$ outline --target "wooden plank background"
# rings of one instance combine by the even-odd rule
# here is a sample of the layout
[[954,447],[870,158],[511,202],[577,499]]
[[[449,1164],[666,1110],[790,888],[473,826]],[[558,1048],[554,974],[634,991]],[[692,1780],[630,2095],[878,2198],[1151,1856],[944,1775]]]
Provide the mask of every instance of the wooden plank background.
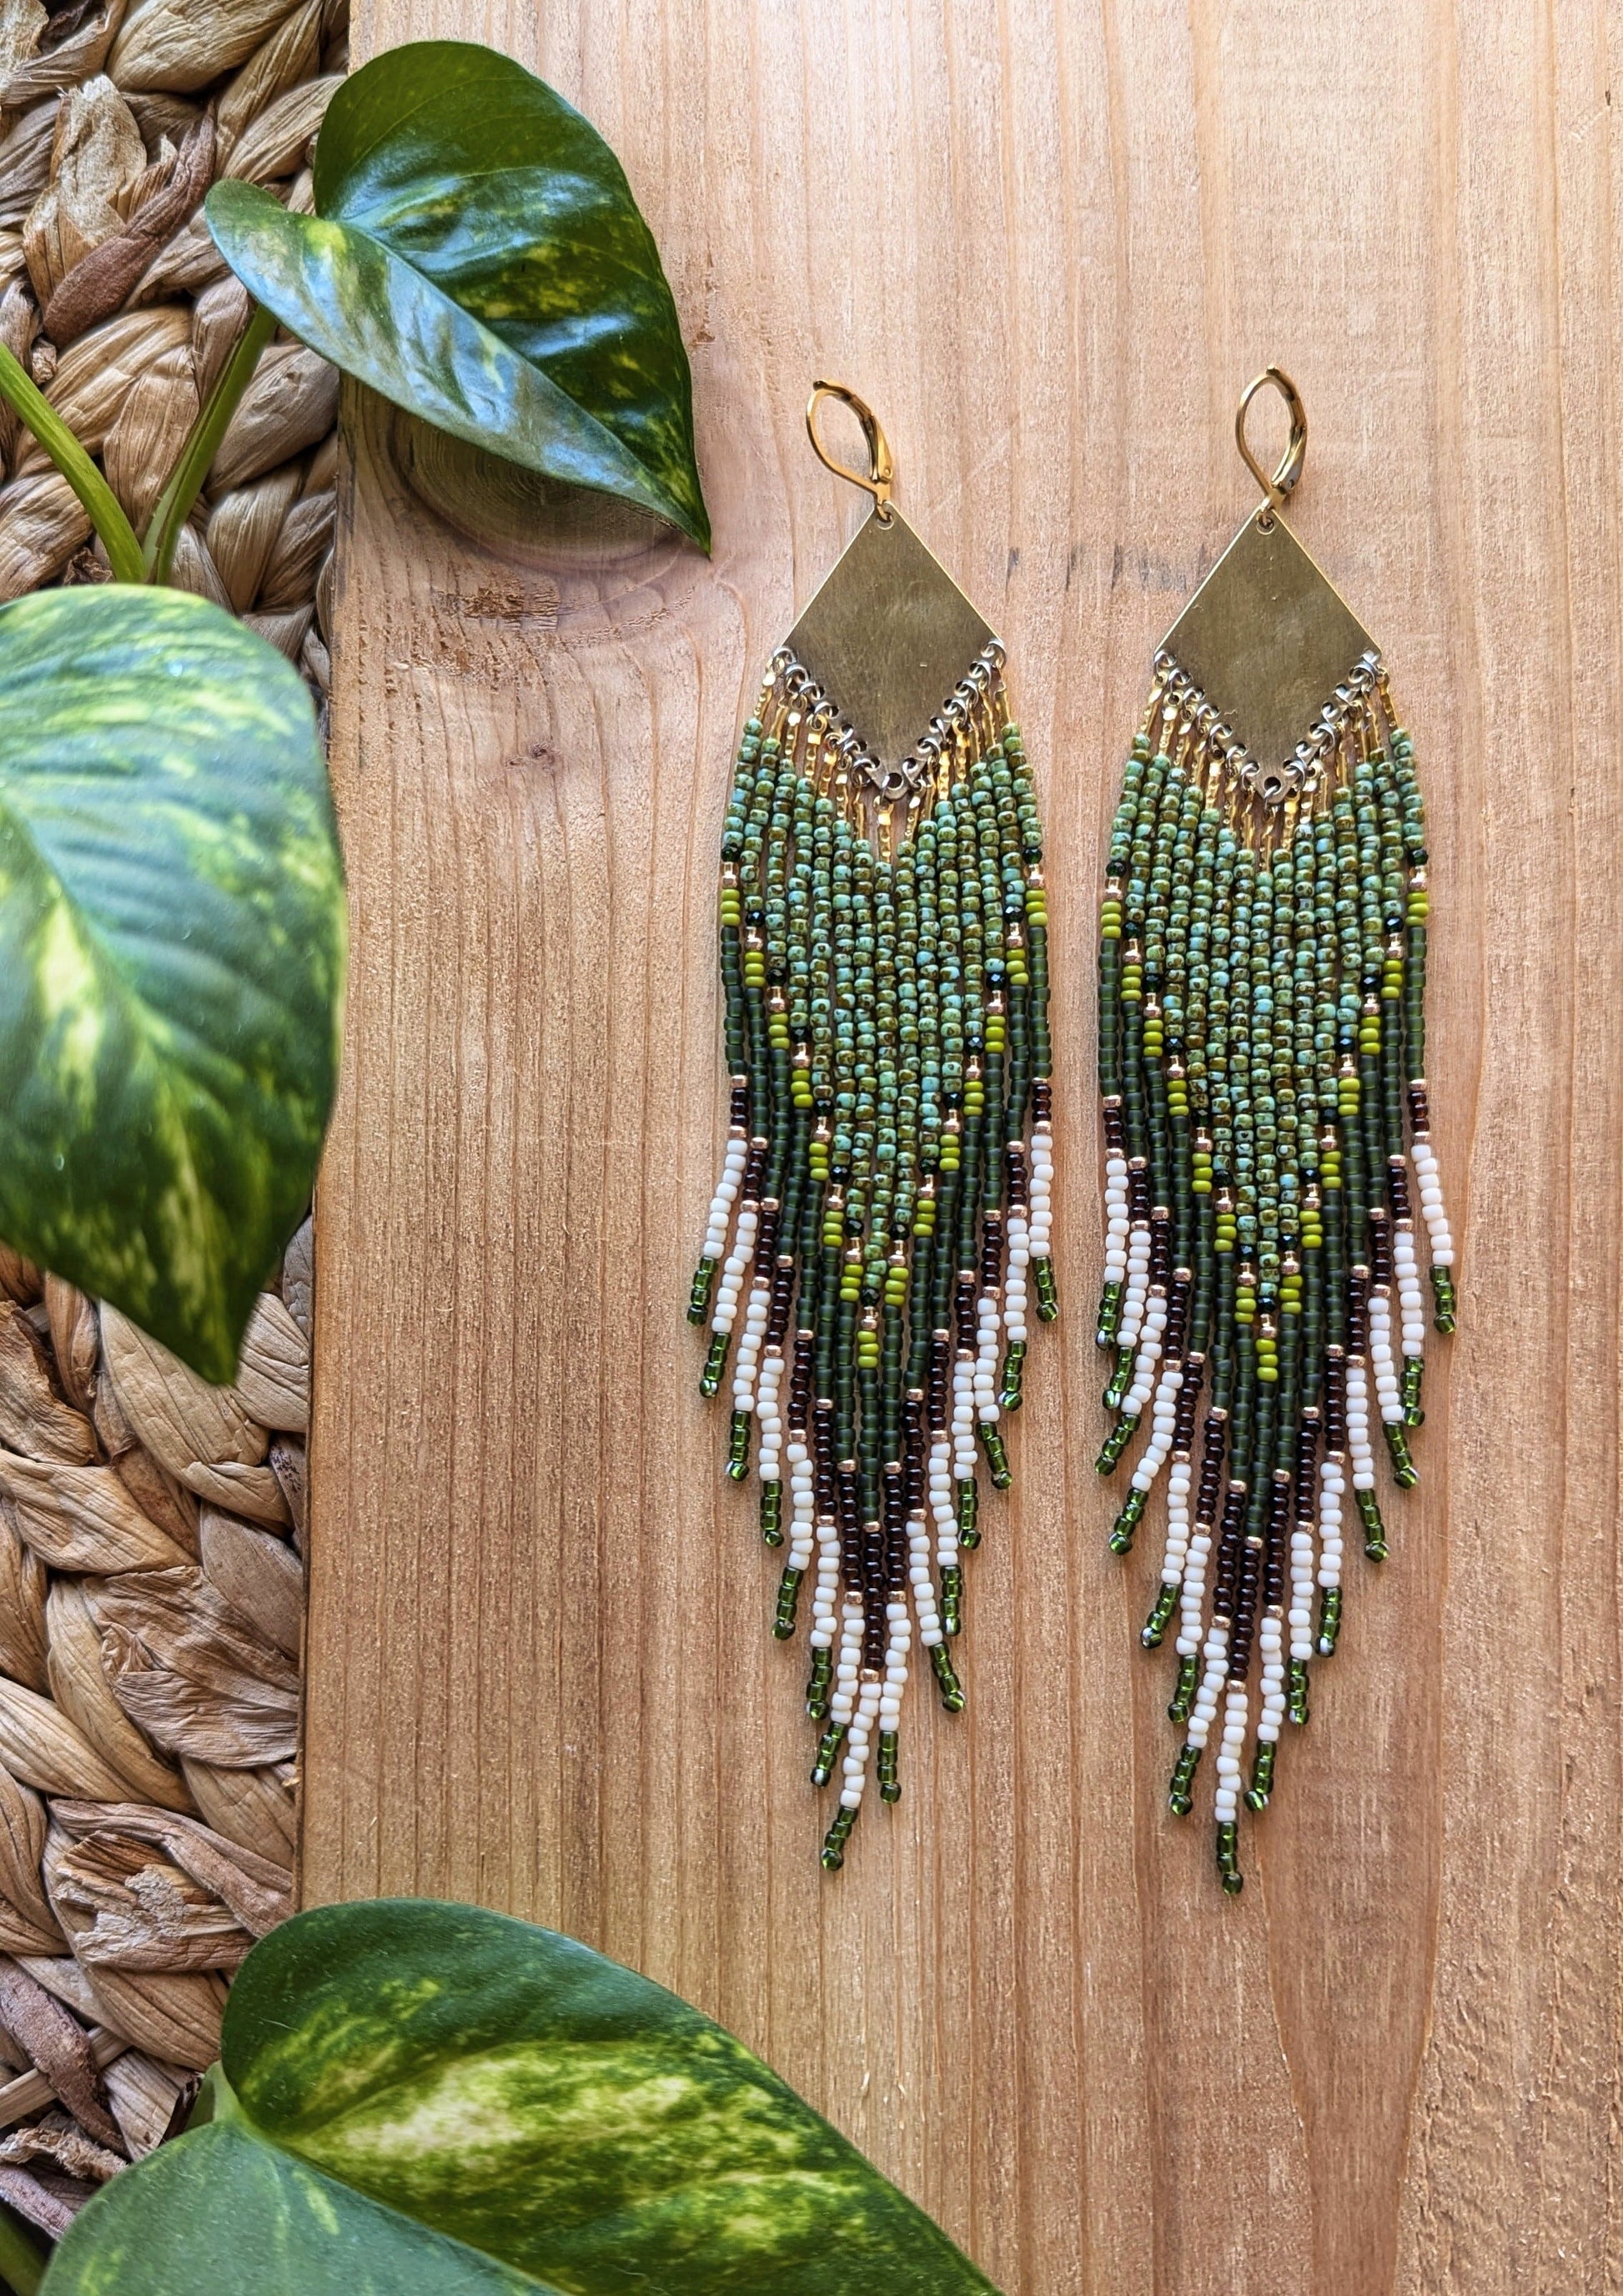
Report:
[[[1618,1512],[1619,1004],[1619,199],[1611,73],[1623,17],[1597,0],[372,0],[362,49],[438,32],[505,46],[583,107],[617,146],[662,245],[693,353],[714,561],[619,514],[512,490],[353,404],[333,734],[357,926],[346,1082],[321,1192],[315,1549],[305,1798],[307,1897],[413,1891],[471,1897],[574,1931],[683,1991],[756,2046],[962,2239],[1010,2296],[1361,2296],[1616,2290],[1620,1780]],[[1239,386],[1274,358],[1296,375],[1313,425],[1296,525],[1381,640],[1419,743],[1436,849],[1434,1099],[1463,1264],[1464,1330],[1430,1382],[1421,1491],[1396,1513],[1392,1562],[1353,1574],[1348,1631],[1265,1822],[1245,1827],[1245,1896],[1217,1894],[1208,1827],[1165,1816],[1167,1669],[1135,1649],[1154,1557],[1110,1561],[1090,1312],[1098,1268],[1090,971],[1099,841],[1157,637],[1252,499],[1229,435]],[[799,413],[812,376],[832,371],[870,395],[893,436],[906,511],[1004,635],[1050,824],[1060,1062],[1057,1249],[1068,1318],[1034,1345],[1012,1504],[973,1565],[965,1717],[910,1716],[902,1805],[866,1815],[844,1875],[819,1874],[801,1663],[766,1638],[773,1566],[717,1470],[724,1426],[699,1406],[684,1302],[721,1130],[711,887],[731,742],[758,671],[863,510],[810,456]]]

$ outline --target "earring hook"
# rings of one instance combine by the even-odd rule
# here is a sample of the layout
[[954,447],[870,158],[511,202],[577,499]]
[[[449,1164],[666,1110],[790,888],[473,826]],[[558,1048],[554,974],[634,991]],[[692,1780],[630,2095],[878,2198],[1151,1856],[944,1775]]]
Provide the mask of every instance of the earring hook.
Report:
[[[1258,518],[1266,528],[1299,480],[1305,459],[1308,428],[1303,402],[1293,382],[1282,368],[1273,365],[1249,381],[1241,397],[1235,420],[1235,439],[1241,456],[1267,498]],[[1290,432],[1286,449],[1271,478],[1252,455],[1246,439],[1246,420],[1253,398],[1264,385],[1273,388],[1283,400],[1290,418]]]
[[[888,525],[891,515],[889,508],[895,468],[888,440],[873,412],[857,393],[840,383],[819,380],[814,385],[806,411],[807,426],[812,447],[827,470],[872,495],[878,517]],[[865,476],[838,460],[825,447],[819,436],[816,419],[821,402],[831,397],[846,405],[856,415],[862,427],[868,448],[870,469]]]

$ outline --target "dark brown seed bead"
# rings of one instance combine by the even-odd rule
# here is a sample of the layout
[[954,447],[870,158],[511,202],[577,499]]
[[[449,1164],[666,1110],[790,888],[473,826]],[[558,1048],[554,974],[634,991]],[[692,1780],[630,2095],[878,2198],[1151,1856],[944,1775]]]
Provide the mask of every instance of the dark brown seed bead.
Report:
[[1283,1606],[1284,1597],[1287,1529],[1291,1511],[1293,1490],[1292,1479],[1288,1471],[1276,1470],[1272,1495],[1265,1554],[1264,1606],[1273,1609]]
[[1360,1264],[1351,1269],[1348,1281],[1348,1355],[1356,1357],[1365,1355],[1367,1346],[1367,1310],[1370,1279],[1368,1267]]
[[807,1425],[810,1406],[815,1344],[815,1333],[803,1328],[796,1332],[791,1380],[788,1423],[791,1431],[803,1434]]
[[1320,1415],[1316,1406],[1310,1406],[1304,1413],[1299,1437],[1294,1488],[1294,1512],[1297,1521],[1312,1523],[1313,1511],[1316,1454],[1320,1427]]
[[1325,1376],[1325,1446],[1327,1452],[1344,1454],[1347,1448],[1346,1383],[1346,1357],[1340,1346],[1332,1345],[1326,1349]]
[[944,1329],[932,1332],[929,1382],[929,1424],[932,1436],[946,1431],[950,1425],[948,1370],[951,1349],[951,1333]]
[[1180,1268],[1173,1272],[1168,1292],[1168,1318],[1163,1345],[1166,1357],[1176,1360],[1182,1357],[1184,1345],[1192,1277],[1190,1269]]
[[1371,1282],[1373,1288],[1389,1288],[1392,1281],[1392,1252],[1389,1218],[1386,1206],[1375,1206],[1370,1211],[1371,1245]]
[[1119,1099],[1112,1097],[1102,1103],[1103,1134],[1107,1154],[1117,1155],[1122,1153],[1125,1143],[1125,1134],[1122,1107]]
[[1151,1288],[1166,1288],[1170,1275],[1171,1247],[1170,1215],[1167,1207],[1153,1207],[1151,1217],[1151,1247],[1149,1281]]
[[750,1140],[742,1185],[741,1201],[758,1202],[769,1155],[770,1143],[765,1136],[757,1136]]
[[1127,1178],[1129,1193],[1128,1211],[1130,1222],[1135,1225],[1147,1224],[1151,1211],[1149,1180],[1146,1162],[1142,1157],[1129,1160]]
[[1229,1644],[1228,1670],[1229,1679],[1243,1681],[1249,1672],[1257,1611],[1258,1585],[1262,1560],[1261,1542],[1249,1539],[1245,1546],[1241,1565],[1234,1628]]
[[1407,1088],[1407,1094],[1412,1131],[1414,1136],[1423,1136],[1430,1133],[1428,1089],[1424,1080],[1412,1080]]
[[765,1344],[769,1348],[781,1348],[787,1332],[793,1300],[796,1268],[795,1259],[791,1254],[780,1254],[775,1268]]
[[957,1346],[960,1354],[968,1353],[972,1358],[977,1352],[979,1334],[976,1280],[973,1271],[961,1270],[957,1277],[955,1304],[956,1315]]
[[1388,1172],[1393,1221],[1403,1221],[1412,1218],[1408,1189],[1406,1164],[1402,1157],[1389,1159]]
[[1050,1078],[1038,1077],[1032,1080],[1032,1103],[1034,1122],[1052,1122],[1052,1086]]
[[749,1080],[747,1077],[734,1077],[730,1081],[729,1124],[732,1129],[742,1132],[747,1125],[749,1115]]
[[1010,1208],[1029,1208],[1029,1182],[1023,1141],[1017,1139],[1008,1142],[1005,1150],[1005,1190]]
[[857,1464],[853,1461],[842,1461],[838,1467],[838,1518],[840,1534],[841,1570],[847,1591],[859,1596],[863,1588],[861,1537],[857,1498]]
[[1197,1519],[1209,1527],[1215,1524],[1222,1487],[1222,1472],[1225,1448],[1226,1420],[1224,1414],[1209,1413],[1205,1424],[1205,1439],[1196,1512]]
[[894,1599],[906,1588],[907,1538],[903,1472],[899,1464],[892,1463],[884,1469],[885,1545],[885,1587],[889,1599]]
[[1227,1487],[1218,1540],[1218,1552],[1213,1598],[1215,1613],[1233,1616],[1241,1554],[1248,1487],[1243,1482],[1231,1481]]
[[831,1399],[821,1398],[815,1404],[813,1431],[814,1467],[818,1512],[826,1518],[835,1513],[837,1485],[832,1451],[833,1405]]
[[980,1269],[980,1288],[983,1293],[997,1290],[1001,1281],[1003,1248],[1002,1214],[995,1210],[986,1214],[983,1221]]
[[924,1397],[922,1390],[909,1390],[904,1405],[905,1462],[903,1505],[905,1513],[910,1517],[922,1510],[925,1497],[926,1440],[924,1427]]
[[1204,1359],[1199,1356],[1188,1357],[1184,1366],[1184,1382],[1178,1394],[1176,1408],[1172,1447],[1173,1456],[1189,1456],[1193,1448],[1195,1424],[1204,1372]]

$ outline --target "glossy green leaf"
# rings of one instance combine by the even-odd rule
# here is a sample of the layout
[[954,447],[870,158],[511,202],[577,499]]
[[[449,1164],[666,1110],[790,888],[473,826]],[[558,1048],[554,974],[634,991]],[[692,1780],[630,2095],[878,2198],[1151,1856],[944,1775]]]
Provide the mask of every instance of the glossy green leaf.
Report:
[[[386,2287],[403,2296],[538,2289],[578,2296],[996,2296],[991,2285],[924,2216],[735,2039],[661,1988],[565,1938],[471,1907],[399,1901],[321,1909],[295,1918],[253,1949],[225,2012],[220,2117],[115,2180],[84,2212],[52,2265],[46,2296],[161,2296],[202,2285],[227,2296],[349,2296]],[[309,2233],[325,2206],[329,2248]],[[188,2270],[175,2268],[183,2217]]]
[[317,140],[314,217],[287,213],[268,193],[234,179],[217,184],[205,204],[209,225],[225,258],[255,295],[299,340],[430,423],[544,474],[620,496],[658,513],[708,548],[709,525],[694,459],[689,365],[659,252],[612,151],[583,117],[516,62],[470,43],[424,41],[389,51],[352,74],[332,98]]
[[344,890],[326,776],[307,688],[283,656],[214,605],[180,592],[109,585],[40,592],[0,608],[0,1236],[30,1258],[117,1305],[209,1379],[230,1380],[256,1292],[307,1203],[334,1086],[345,941]]

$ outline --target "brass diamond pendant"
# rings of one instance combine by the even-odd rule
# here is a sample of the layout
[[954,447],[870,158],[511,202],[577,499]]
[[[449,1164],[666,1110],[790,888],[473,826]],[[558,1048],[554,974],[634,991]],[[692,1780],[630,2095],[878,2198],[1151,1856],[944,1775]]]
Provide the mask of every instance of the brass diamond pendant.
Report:
[[1209,700],[1256,768],[1253,787],[1264,800],[1276,803],[1299,779],[1298,757],[1362,660],[1376,651],[1372,638],[1278,512],[1266,505],[1248,520],[1168,633],[1161,647]]
[[787,640],[787,646],[841,713],[866,752],[881,767],[892,767],[913,755],[934,719],[995,634],[891,503],[876,507],[810,602]]

